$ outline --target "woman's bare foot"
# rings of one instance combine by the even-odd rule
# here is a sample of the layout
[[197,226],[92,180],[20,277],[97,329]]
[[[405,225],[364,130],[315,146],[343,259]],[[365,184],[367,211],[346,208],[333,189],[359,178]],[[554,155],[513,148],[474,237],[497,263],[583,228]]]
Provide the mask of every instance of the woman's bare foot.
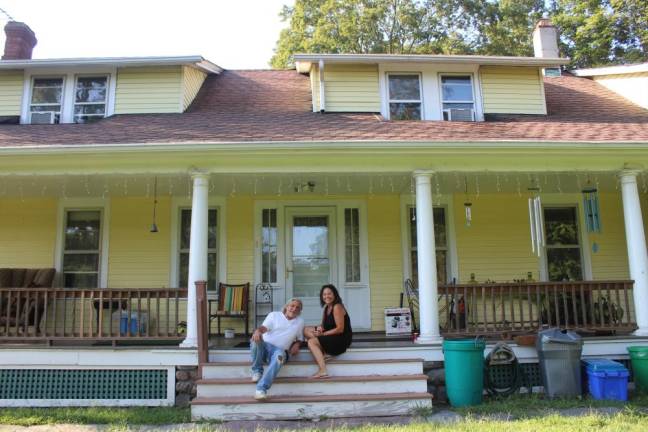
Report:
[[311,376],[311,378],[316,379],[330,378],[326,370],[318,370],[315,374]]

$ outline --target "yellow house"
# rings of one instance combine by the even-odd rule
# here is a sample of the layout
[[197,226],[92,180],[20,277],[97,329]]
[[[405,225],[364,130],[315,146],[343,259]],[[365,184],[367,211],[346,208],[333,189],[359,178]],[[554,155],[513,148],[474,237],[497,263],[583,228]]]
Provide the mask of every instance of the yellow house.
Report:
[[[228,71],[198,56],[158,58],[16,59],[0,62],[0,269],[56,269],[53,286],[0,286],[0,340],[58,343],[136,340],[177,341],[181,347],[94,350],[86,348],[34,348],[53,357],[50,365],[95,369],[163,369],[167,376],[165,397],[141,397],[139,404],[172,404],[176,366],[196,366],[196,347],[211,359],[241,360],[243,353],[207,350],[198,328],[216,329],[197,308],[195,281],[207,280],[207,299],[216,299],[219,284],[251,284],[248,324],[296,296],[304,301],[303,317],[308,325],[320,322],[319,288],[326,282],[338,286],[355,331],[369,337],[387,332],[385,308],[413,307],[418,343],[387,350],[362,346],[345,354],[347,361],[409,359],[442,360],[442,337],[528,333],[548,325],[585,329],[592,335],[618,335],[613,341],[586,343],[583,354],[627,358],[626,347],[648,338],[648,260],[642,213],[648,178],[648,111],[615,95],[597,82],[559,71],[568,61],[555,54],[539,57],[295,54],[296,71]],[[1,369],[17,369],[14,350],[1,348]],[[256,304],[257,287],[270,289],[273,305]],[[244,332],[242,319],[225,319],[225,326]],[[537,363],[537,356],[517,347],[519,357]],[[13,305],[34,304],[34,312],[22,312]],[[274,411],[277,418],[295,416],[293,411]],[[197,411],[196,416],[236,417]],[[42,359],[29,363],[44,368]]]

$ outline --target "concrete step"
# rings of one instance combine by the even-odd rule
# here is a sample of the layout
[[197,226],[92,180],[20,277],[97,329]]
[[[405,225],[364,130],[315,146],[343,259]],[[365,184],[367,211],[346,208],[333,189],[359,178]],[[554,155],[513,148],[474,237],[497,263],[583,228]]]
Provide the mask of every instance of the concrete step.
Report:
[[313,395],[280,396],[270,397],[264,401],[257,401],[251,397],[206,398],[198,397],[192,401],[191,411],[193,420],[205,419],[226,420],[276,420],[355,417],[406,415],[417,409],[432,407],[431,395],[427,393],[406,393],[394,394],[388,393],[379,395],[373,394],[368,395],[362,394],[329,396]]
[[[422,359],[407,359],[389,360],[385,359],[373,360],[341,360],[335,359],[327,362],[327,370],[331,376],[358,376],[365,375],[369,376],[414,375],[423,374]],[[249,378],[251,374],[249,361],[231,362],[207,363],[202,365],[202,379],[243,378]],[[316,373],[319,367],[311,361],[291,361],[290,361],[280,369],[278,377],[308,377]]]
[[[318,379],[299,377],[277,378],[268,393],[272,396],[325,395],[375,394],[383,394],[387,388],[390,393],[423,393],[427,391],[427,375],[415,375],[369,376],[333,376],[323,379]],[[234,397],[249,397],[255,393],[255,385],[248,377],[239,379],[204,379],[197,381],[197,397],[201,398]]]
[[[417,358],[423,358],[427,360],[430,352],[430,346],[413,345],[406,347],[395,347],[349,348],[347,351],[336,358],[340,360],[355,360]],[[250,357],[249,349],[241,348],[236,349],[210,349],[209,358],[209,362],[222,362],[249,361]],[[311,353],[306,349],[302,349],[297,356],[291,357],[291,360],[302,361],[314,361]]]

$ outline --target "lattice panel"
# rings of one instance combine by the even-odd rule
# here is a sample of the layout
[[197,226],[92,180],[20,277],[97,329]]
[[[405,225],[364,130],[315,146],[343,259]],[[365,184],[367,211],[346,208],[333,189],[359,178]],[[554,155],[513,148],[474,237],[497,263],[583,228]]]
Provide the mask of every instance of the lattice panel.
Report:
[[167,399],[167,370],[162,370],[79,369],[73,370],[40,369],[0,369],[0,399]]
[[[500,365],[496,366],[489,367],[490,378],[491,382],[497,387],[504,387],[509,384],[513,376],[514,372],[513,366],[505,365]],[[522,382],[521,380],[522,387],[535,386],[542,386],[542,380],[540,375],[539,364],[535,363],[520,363],[522,374]]]

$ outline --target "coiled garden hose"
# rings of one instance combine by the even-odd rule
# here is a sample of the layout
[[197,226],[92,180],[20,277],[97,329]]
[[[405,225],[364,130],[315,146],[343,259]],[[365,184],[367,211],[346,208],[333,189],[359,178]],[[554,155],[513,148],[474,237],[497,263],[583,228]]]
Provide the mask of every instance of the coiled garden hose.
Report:
[[[513,395],[518,392],[522,384],[523,373],[522,368],[513,350],[506,344],[501,342],[496,344],[486,358],[484,364],[484,386],[489,395],[496,397]],[[491,378],[491,367],[508,366],[512,371],[510,378],[503,386],[499,387]]]

